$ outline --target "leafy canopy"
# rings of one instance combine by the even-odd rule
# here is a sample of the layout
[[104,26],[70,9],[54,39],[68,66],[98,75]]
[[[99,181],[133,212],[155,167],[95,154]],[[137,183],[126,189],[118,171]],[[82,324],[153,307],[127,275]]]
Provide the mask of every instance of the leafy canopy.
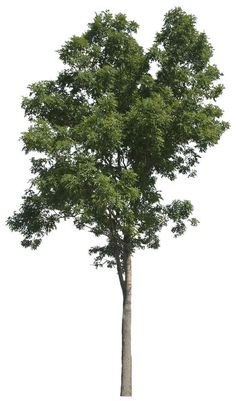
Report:
[[[80,229],[86,227],[97,236],[104,235],[108,239],[105,246],[92,248],[89,252],[97,254],[95,265],[107,263],[108,267],[118,264],[123,271],[125,256],[132,253],[137,248],[159,248],[158,233],[171,220],[174,236],[184,234],[187,220],[194,225],[198,222],[191,216],[193,209],[190,201],[176,200],[170,204],[164,204],[157,182],[158,177],[166,177],[173,181],[177,174],[195,175],[195,168],[202,154],[208,147],[216,144],[229,124],[221,120],[222,110],[214,103],[224,88],[218,81],[221,74],[216,66],[210,63],[213,51],[205,33],[196,31],[196,17],[187,14],[178,7],[165,14],[163,29],[156,35],[153,45],[146,52],[134,39],[138,28],[137,22],[129,21],[124,14],[113,15],[108,11],[97,14],[85,33],[80,36],[74,36],[57,52],[65,67],[55,80],[37,82],[29,86],[30,92],[23,100],[22,106],[31,124],[28,130],[22,133],[23,148],[26,153],[33,152],[31,172],[32,176],[30,188],[26,191],[21,208],[8,219],[10,229],[20,231],[24,237],[21,245],[36,249],[43,236],[55,228],[60,219],[72,218],[76,227]],[[150,72],[153,64],[158,68],[155,75]]]

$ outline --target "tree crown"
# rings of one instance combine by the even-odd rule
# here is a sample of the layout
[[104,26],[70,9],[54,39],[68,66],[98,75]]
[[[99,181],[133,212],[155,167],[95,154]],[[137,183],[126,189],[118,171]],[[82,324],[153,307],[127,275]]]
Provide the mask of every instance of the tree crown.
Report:
[[[159,232],[171,219],[173,223],[172,230],[175,236],[183,234],[187,221],[194,225],[198,222],[191,216],[193,207],[190,201],[176,200],[165,206],[157,181],[158,176],[174,180],[177,174],[195,175],[195,169],[202,153],[215,144],[229,125],[221,119],[223,112],[214,102],[223,91],[223,85],[218,83],[221,74],[216,66],[210,63],[213,51],[205,33],[196,31],[196,17],[187,14],[178,7],[165,14],[163,29],[156,35],[153,45],[146,52],[134,39],[138,28],[137,22],[129,21],[124,14],[113,15],[108,11],[97,14],[85,33],[80,36],[74,36],[57,52],[65,67],[55,80],[37,82],[29,86],[29,96],[23,99],[22,106],[31,124],[28,130],[22,133],[23,148],[26,153],[37,153],[31,159],[31,172],[33,176],[30,187],[25,193],[20,210],[7,220],[11,229],[20,231],[24,237],[22,245],[36,249],[43,236],[55,228],[60,219],[72,218],[78,229],[86,227],[97,236],[105,235],[108,241],[105,246],[92,248],[89,252],[97,254],[95,265],[106,263],[110,268],[116,263],[124,263],[125,257],[137,248],[151,247],[156,249],[159,245]],[[157,68],[155,75],[150,72],[154,62]]]

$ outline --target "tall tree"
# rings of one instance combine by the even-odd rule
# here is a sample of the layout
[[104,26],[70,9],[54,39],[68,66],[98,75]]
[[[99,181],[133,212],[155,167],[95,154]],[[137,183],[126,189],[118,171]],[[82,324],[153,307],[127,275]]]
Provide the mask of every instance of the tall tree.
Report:
[[[44,235],[55,229],[60,220],[72,218],[77,229],[87,228],[97,236],[105,236],[107,241],[104,245],[91,248],[90,253],[95,254],[95,266],[105,265],[110,268],[116,267],[123,296],[121,396],[132,396],[131,339],[131,258],[137,248],[159,248],[159,231],[171,221],[175,238],[185,232],[187,222],[196,226],[197,220],[192,217],[193,206],[189,200],[175,200],[170,204],[164,204],[161,191],[156,182],[158,177],[166,177],[173,181],[179,173],[193,177],[196,173],[195,168],[203,152],[216,143],[229,124],[221,120],[222,111],[214,102],[222,92],[223,86],[217,82],[221,74],[215,65],[210,63],[213,51],[205,33],[198,32],[196,28],[196,17],[187,14],[178,7],[165,14],[163,29],[156,36],[152,47],[146,51],[136,42],[135,35],[139,24],[129,20],[122,14],[113,15],[108,11],[97,14],[85,33],[80,36],[74,36],[57,52],[66,67],[55,80],[43,81],[29,85],[30,95],[24,98],[22,105],[31,124],[28,130],[22,134],[23,148],[26,153],[33,152],[31,171],[32,175],[30,187],[25,193],[20,210],[7,220],[10,229],[21,232],[23,236],[22,245],[36,250]],[[153,62],[158,69],[155,75],[150,72]]]

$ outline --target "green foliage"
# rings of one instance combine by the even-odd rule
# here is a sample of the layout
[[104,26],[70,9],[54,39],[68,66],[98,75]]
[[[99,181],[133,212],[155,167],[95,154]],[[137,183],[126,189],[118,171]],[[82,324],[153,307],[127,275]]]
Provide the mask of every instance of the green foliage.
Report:
[[[183,235],[187,222],[196,226],[197,220],[191,217],[193,210],[191,202],[176,200],[165,206],[160,192],[156,187],[157,177],[166,177],[173,180],[177,174],[196,175],[195,169],[203,151],[217,143],[223,132],[228,128],[228,124],[221,120],[222,110],[214,104],[224,88],[218,81],[222,74],[210,61],[213,51],[205,34],[197,31],[195,17],[187,14],[177,7],[166,14],[162,30],[156,34],[155,41],[146,53],[134,38],[138,25],[133,21],[128,21],[125,15],[119,14],[114,16],[108,11],[97,14],[85,33],[80,36],[74,36],[57,52],[66,67],[54,81],[42,81],[29,86],[30,94],[23,99],[22,106],[32,125],[22,135],[23,148],[26,153],[34,152],[39,156],[31,158],[33,175],[30,188],[25,194],[20,210],[7,220],[9,227],[22,233],[24,237],[21,245],[35,249],[40,243],[43,236],[51,231],[61,219],[72,218],[76,227],[82,229],[86,227],[97,236],[107,236],[106,246],[92,248],[90,252],[96,255],[95,266],[106,264],[109,268],[119,263],[124,270],[125,257],[137,248],[159,248],[159,231],[169,222],[173,222],[172,231],[175,236]],[[153,63],[158,67],[155,77],[150,72]]]

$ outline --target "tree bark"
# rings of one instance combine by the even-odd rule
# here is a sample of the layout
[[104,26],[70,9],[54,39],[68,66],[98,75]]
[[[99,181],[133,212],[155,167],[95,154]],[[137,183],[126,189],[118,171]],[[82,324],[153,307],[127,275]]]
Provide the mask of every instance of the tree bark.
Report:
[[121,379],[121,389],[120,396],[132,396],[132,367],[131,344],[131,295],[132,285],[131,256],[128,256],[126,261],[125,278],[125,290],[123,293],[123,306],[122,329],[122,356]]

